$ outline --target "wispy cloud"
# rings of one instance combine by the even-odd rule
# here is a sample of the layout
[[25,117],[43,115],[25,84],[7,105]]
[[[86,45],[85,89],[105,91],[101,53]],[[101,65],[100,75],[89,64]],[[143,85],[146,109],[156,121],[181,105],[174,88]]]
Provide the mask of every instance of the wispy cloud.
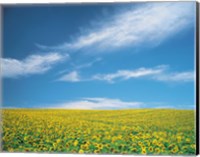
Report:
[[[165,39],[173,35],[187,27],[192,25],[194,18],[194,7],[193,3],[181,2],[166,2],[160,3],[154,2],[156,3],[149,3],[138,5],[137,8],[128,9],[127,11],[122,11],[110,17],[110,18],[98,21],[96,25],[84,30],[72,41],[67,42],[59,45],[51,47],[55,49],[70,50],[68,49],[75,50],[80,49],[88,47],[92,48],[93,47],[95,48],[95,52],[91,51],[94,53],[105,49],[107,53],[109,50],[126,46],[135,46],[146,43],[150,43],[152,45],[157,45]],[[39,47],[44,49],[49,48],[48,46],[39,45]]]
[[57,80],[58,81],[74,82],[80,82],[80,80],[81,82],[80,77],[77,71],[73,71],[69,73],[64,75]]
[[100,61],[103,59],[101,58],[98,58],[94,59],[94,60],[83,64],[77,65],[73,65],[73,69],[77,69],[75,70],[79,69],[88,68],[95,64],[95,63]]
[[85,78],[81,77],[77,71],[73,71],[65,75],[61,76],[58,80],[61,81],[72,82],[91,81],[104,81],[110,83],[114,83],[119,81],[123,81],[133,79],[144,78],[150,80],[165,82],[190,82],[194,81],[195,77],[195,75],[194,71],[173,72],[169,71],[170,67],[167,65],[160,65],[155,67],[149,68],[141,67],[141,68],[130,70],[119,70],[113,73],[101,74],[96,74],[88,78]]
[[12,78],[16,78],[21,76],[25,76],[33,74],[40,74],[44,73],[52,68],[52,64],[53,66],[54,64],[62,61],[69,57],[66,55],[64,56],[56,52],[52,52],[44,55],[31,55],[26,58],[22,60],[19,60],[11,58],[1,58],[2,75],[3,77]]
[[[89,62],[81,63],[76,64],[78,63],[71,63],[68,68],[65,69],[58,72],[57,75],[60,75],[71,71],[75,71],[88,68],[92,67],[95,63],[102,61],[102,58],[98,57],[100,58],[97,58]],[[78,73],[77,71],[76,73]]]
[[118,70],[117,72],[109,74],[98,74],[93,76],[93,79],[96,80],[101,80],[110,82],[114,82],[116,80],[127,80],[133,78],[137,78],[146,76],[150,76],[157,75],[163,72],[167,67],[168,66],[162,65],[159,66],[154,68],[145,68],[143,67],[138,69],[132,70]]
[[118,80],[125,80],[137,78],[145,78],[158,81],[167,82],[190,82],[194,81],[195,77],[195,72],[193,71],[176,72],[172,72],[168,71],[169,68],[170,67],[165,65],[161,65],[153,68],[141,68],[134,70],[120,70],[115,73],[107,74],[98,74],[93,76],[93,79],[96,80],[106,81],[110,83],[113,83],[117,81]]
[[160,81],[169,82],[175,82],[173,81],[178,82],[178,81],[185,82],[189,82],[194,81],[195,77],[195,72],[193,71],[187,71],[185,72],[176,72],[167,74],[163,74],[159,75],[153,77],[153,79]]
[[76,101],[72,101],[64,103],[54,105],[53,107],[56,108],[76,109],[116,109],[133,108],[138,108],[144,103],[140,102],[131,102],[122,101],[119,99],[101,98],[84,98]]

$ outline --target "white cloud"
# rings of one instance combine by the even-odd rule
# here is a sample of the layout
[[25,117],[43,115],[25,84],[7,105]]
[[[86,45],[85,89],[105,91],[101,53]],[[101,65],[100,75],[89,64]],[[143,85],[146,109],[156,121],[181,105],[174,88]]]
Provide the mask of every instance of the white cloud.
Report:
[[[82,31],[85,33],[80,33],[79,36],[72,41],[53,47],[54,48],[66,50],[70,49],[74,50],[81,49],[87,47],[95,47],[95,51],[94,53],[103,50],[107,52],[111,49],[118,48],[125,46],[134,46],[142,44],[150,43],[152,45],[157,45],[166,38],[176,34],[176,33],[193,24],[194,20],[194,10],[195,6],[194,3],[182,2],[172,2],[154,3],[150,3],[142,4],[136,8],[130,9],[127,11],[122,11],[109,18],[104,21],[99,20],[96,25]],[[40,48],[47,48],[47,47],[40,45]]]
[[60,81],[73,82],[79,82],[80,80],[80,79],[79,75],[77,71],[73,71],[69,73],[64,75],[57,80]]
[[80,69],[87,68],[92,66],[97,62],[101,61],[103,59],[101,58],[97,58],[87,63],[78,65],[73,65],[73,68],[76,69]]
[[[96,63],[102,61],[102,58],[98,57],[100,58],[97,58],[89,62],[84,63],[82,64],[72,63],[69,65],[73,68],[68,68],[60,71],[56,74],[60,75],[71,71],[74,71],[82,69],[88,68],[92,66]],[[77,71],[76,73],[78,73]]]
[[93,76],[93,79],[96,80],[101,80],[110,82],[114,82],[117,79],[123,80],[127,80],[133,78],[137,78],[147,76],[152,76],[160,74],[168,67],[164,65],[159,65],[161,66],[158,66],[154,68],[145,68],[143,67],[138,69],[132,70],[119,70],[115,73],[107,74],[98,74]]
[[101,98],[83,98],[83,99],[76,101],[72,101],[60,104],[58,104],[54,105],[54,108],[58,108],[75,109],[116,109],[133,108],[139,108],[139,107],[144,104],[141,102],[128,102],[122,101],[119,99]]
[[58,53],[54,52],[53,53],[49,53],[44,55],[31,55],[26,58],[22,60],[20,60],[9,58],[1,58],[2,75],[3,77],[16,78],[21,76],[25,76],[33,74],[41,74],[51,69],[52,65],[58,62],[62,61],[67,57],[66,55],[64,56]]
[[101,74],[96,74],[87,78],[85,78],[81,77],[77,71],[73,71],[65,75],[61,76],[58,80],[59,81],[73,82],[90,81],[96,81],[94,80],[101,81],[105,81],[109,83],[114,83],[118,81],[123,81],[131,79],[142,78],[150,80],[165,82],[191,82],[195,80],[195,75],[194,71],[193,71],[173,72],[169,71],[169,66],[167,65],[160,65],[155,67],[149,68],[141,67],[141,68],[130,70],[119,70],[113,73]]
[[194,81],[195,77],[195,75],[194,71],[175,72],[168,72],[167,69],[168,69],[167,66],[158,66],[154,68],[141,68],[134,70],[120,70],[115,73],[107,74],[98,74],[93,76],[93,79],[96,80],[106,81],[110,83],[114,83],[117,80],[127,80],[129,79],[145,77],[145,78],[154,80],[158,81],[167,82],[190,82]]
[[164,74],[158,75],[153,77],[155,80],[169,82],[179,82],[179,81],[183,82],[187,82],[194,81],[195,77],[195,75],[194,71],[189,71],[185,72],[178,72],[180,73],[176,72],[174,73]]

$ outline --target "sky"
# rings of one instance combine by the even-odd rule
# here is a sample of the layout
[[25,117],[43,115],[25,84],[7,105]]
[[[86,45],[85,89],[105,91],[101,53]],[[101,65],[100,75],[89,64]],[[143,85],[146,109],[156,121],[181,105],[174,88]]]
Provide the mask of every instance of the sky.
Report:
[[53,5],[34,5],[4,6],[3,11],[3,51],[1,60],[3,88],[2,89],[2,107],[9,108],[55,108],[78,109],[108,109],[161,108],[194,109],[196,105],[195,98],[195,2],[143,2],[139,3],[81,4]]

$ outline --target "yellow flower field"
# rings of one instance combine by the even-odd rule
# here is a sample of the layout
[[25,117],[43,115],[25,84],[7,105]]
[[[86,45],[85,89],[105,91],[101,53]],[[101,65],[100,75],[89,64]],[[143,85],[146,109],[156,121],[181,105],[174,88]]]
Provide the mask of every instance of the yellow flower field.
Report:
[[175,154],[195,154],[196,145],[195,142],[195,113],[191,110],[156,109],[144,109],[122,110],[76,110],[42,109],[2,109],[2,124],[3,128],[2,139],[3,151],[14,152],[51,152],[74,153],[87,153],[110,154],[160,154],[164,155]]

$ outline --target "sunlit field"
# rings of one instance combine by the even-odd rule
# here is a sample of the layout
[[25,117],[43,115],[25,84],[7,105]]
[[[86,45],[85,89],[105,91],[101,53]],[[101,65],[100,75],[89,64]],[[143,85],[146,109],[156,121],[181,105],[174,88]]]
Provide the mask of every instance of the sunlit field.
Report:
[[3,151],[16,152],[45,152],[78,153],[119,154],[160,154],[164,155],[175,154],[195,154],[195,127],[194,110],[153,109],[116,110],[79,110],[37,109],[3,109],[2,117],[3,123],[3,132],[2,137]]

